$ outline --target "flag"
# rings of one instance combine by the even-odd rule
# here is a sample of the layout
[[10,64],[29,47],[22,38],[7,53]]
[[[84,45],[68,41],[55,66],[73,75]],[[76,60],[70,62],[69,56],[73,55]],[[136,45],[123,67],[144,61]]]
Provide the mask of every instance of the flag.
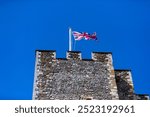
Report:
[[92,35],[88,34],[85,35],[85,40],[97,40],[96,32],[95,31]]
[[81,32],[73,31],[72,33],[75,39],[75,40],[79,40],[83,39],[88,40],[97,40],[96,33],[95,31],[92,35],[86,32]]
[[78,31],[73,31],[72,33],[74,37],[75,40],[80,40],[84,38],[84,37],[83,33],[77,32]]

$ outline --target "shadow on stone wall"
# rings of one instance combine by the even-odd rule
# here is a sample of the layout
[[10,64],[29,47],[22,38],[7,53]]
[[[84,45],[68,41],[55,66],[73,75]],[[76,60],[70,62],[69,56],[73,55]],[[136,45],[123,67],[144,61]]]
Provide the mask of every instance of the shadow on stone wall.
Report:
[[116,82],[118,90],[119,99],[122,100],[126,100],[131,99],[129,100],[133,99],[133,94],[131,94],[130,89],[131,89],[131,85],[125,80],[119,77],[116,77]]

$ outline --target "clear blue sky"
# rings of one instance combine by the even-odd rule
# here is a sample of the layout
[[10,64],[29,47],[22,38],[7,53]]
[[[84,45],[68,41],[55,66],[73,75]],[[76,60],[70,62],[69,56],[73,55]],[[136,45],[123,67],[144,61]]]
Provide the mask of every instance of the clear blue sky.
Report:
[[91,33],[96,32],[100,42],[92,41],[78,41],[76,44],[76,50],[83,52],[83,58],[90,58],[92,51],[111,51],[113,54],[113,61],[115,69],[131,69],[136,93],[143,93],[150,94],[150,24],[150,0],[0,0],[0,99],[32,99],[32,92],[34,73],[35,51],[36,49],[53,50],[57,50],[57,57],[60,58],[65,57],[66,52],[68,49],[68,26],[72,27],[73,30],[80,31],[85,31]]

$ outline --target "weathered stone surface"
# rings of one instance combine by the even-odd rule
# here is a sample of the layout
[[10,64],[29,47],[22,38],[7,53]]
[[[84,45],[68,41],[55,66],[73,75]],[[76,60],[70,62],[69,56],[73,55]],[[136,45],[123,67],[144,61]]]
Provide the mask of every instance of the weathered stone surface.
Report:
[[[36,61],[36,66],[39,66],[37,71],[36,69],[36,77],[34,93],[34,99],[87,99],[111,99],[115,98],[118,99],[118,96],[116,88],[114,89],[114,93],[116,89],[116,94],[111,93],[112,89],[111,88],[117,87],[115,86],[112,87],[111,84],[110,80],[114,80],[114,76],[111,73],[113,69],[112,64],[111,55],[106,55],[109,53],[97,53],[93,56],[97,58],[96,59],[90,60],[82,60],[81,57],[81,53],[79,52],[68,52],[67,55],[67,59],[56,59],[55,56],[55,52],[39,52],[38,50],[38,57]],[[112,84],[115,85],[117,84]]]
[[81,53],[76,51],[77,52],[73,51],[68,51],[67,54],[67,59],[82,60],[81,59]]
[[66,59],[62,59],[56,58],[56,52],[54,51],[42,51],[40,50],[36,52],[35,75],[34,80],[33,95],[33,99],[40,100],[57,100],[55,99],[62,100],[83,100],[87,99],[87,100],[91,99],[102,100],[129,99],[148,99],[148,96],[144,95],[138,95],[134,93],[133,83],[132,81],[131,72],[127,70],[115,70],[114,72],[113,64],[112,55],[110,52],[104,53],[106,52],[93,52],[92,55],[92,59],[82,59],[81,53],[80,52],[76,52],[68,51],[66,57]]
[[118,90],[119,98],[119,99],[124,100],[126,100],[133,99],[133,95],[134,91],[133,86],[132,78],[130,70],[115,70],[115,76]]

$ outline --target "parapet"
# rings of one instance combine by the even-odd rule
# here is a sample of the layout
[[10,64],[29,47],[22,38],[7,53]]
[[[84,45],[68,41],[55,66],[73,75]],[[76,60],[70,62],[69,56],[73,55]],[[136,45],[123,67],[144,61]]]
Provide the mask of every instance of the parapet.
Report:
[[[92,52],[91,59],[82,59],[82,53],[79,51],[67,51],[66,55],[66,59],[69,60],[87,60],[92,61],[90,60],[101,62],[108,63],[109,61],[112,62],[112,53],[110,52]],[[56,51],[54,50],[36,50],[36,55],[38,52],[38,58],[42,58],[42,61],[45,60],[43,61],[47,60],[56,59]]]
[[36,54],[38,54],[38,58],[41,57],[39,58],[48,59],[56,59],[56,51],[54,50],[36,50]]
[[67,59],[80,60],[82,59],[81,54],[81,52],[79,51],[68,51],[67,54]]
[[[112,53],[110,52],[92,52],[91,59],[82,59],[82,55],[80,51],[67,51],[66,56],[67,57],[62,59],[60,58],[56,58],[56,51],[54,50],[36,50],[35,72],[34,79],[33,99],[88,99],[114,99],[112,100],[121,99],[126,100],[139,99],[149,99],[149,95],[143,95],[135,94],[134,91],[133,83],[132,79],[131,70],[125,69],[124,70],[120,69],[114,70],[113,64]],[[60,91],[59,92],[57,95],[56,91]],[[77,82],[78,84],[80,86],[77,86]]]
[[112,63],[112,54],[108,52],[93,52],[92,55],[91,59],[82,59],[82,55],[80,51],[68,51],[66,54],[66,58],[62,59],[58,58],[56,58],[56,53],[55,51],[41,50],[37,50],[36,53],[36,61],[34,87],[34,92],[33,99],[53,99],[51,98],[58,99],[110,99],[118,99],[117,87],[115,82],[115,78],[114,71]]
[[110,52],[92,52],[92,59],[95,61],[104,62],[108,62],[110,58],[112,61],[112,53]]

